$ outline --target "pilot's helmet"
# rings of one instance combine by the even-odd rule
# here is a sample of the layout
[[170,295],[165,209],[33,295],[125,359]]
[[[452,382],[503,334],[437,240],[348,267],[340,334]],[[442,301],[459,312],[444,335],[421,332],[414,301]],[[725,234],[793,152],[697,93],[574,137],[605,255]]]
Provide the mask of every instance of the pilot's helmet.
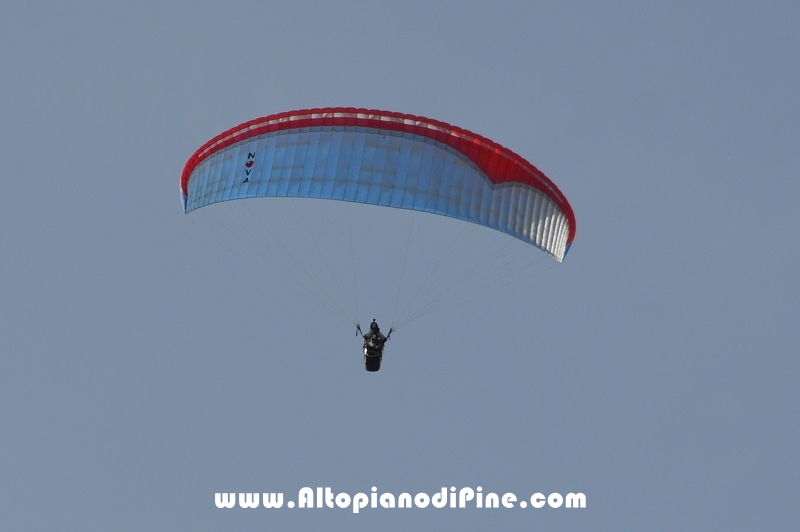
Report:
[[370,326],[370,329],[374,331],[380,330],[379,329],[379,327],[375,320],[374,319]]

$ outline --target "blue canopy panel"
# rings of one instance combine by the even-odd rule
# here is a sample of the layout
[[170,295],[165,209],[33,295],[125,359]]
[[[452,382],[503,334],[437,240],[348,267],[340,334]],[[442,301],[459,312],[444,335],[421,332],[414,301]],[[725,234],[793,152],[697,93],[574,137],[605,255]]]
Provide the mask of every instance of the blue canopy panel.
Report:
[[284,120],[276,127],[263,127],[268,118],[257,121],[262,129],[245,124],[221,135],[202,148],[187,164],[182,182],[182,195],[185,213],[213,203],[237,199],[263,197],[293,197],[331,199],[415,210],[452,217],[502,231],[542,249],[561,262],[574,234],[574,218],[570,224],[571,208],[565,213],[563,196],[554,198],[552,192],[518,180],[491,179],[479,166],[481,151],[460,149],[464,140],[441,142],[442,135],[411,132],[406,128],[365,125],[307,125]]

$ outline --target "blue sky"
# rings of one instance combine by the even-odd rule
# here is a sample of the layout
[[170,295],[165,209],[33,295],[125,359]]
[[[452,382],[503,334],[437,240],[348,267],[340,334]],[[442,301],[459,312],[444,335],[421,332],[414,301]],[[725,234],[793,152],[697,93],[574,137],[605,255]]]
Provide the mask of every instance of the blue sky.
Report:
[[[648,3],[502,2],[173,3],[9,2],[0,7],[0,344],[0,526],[10,530],[338,529],[785,530],[796,528],[800,437],[798,338],[800,240],[799,9],[795,3],[699,2]],[[536,261],[534,270],[499,283],[469,302],[419,319],[393,335],[380,373],[364,373],[352,327],[266,259],[269,242],[221,241],[206,221],[180,208],[178,181],[185,160],[207,139],[245,120],[287,110],[330,105],[368,107],[423,115],[476,131],[523,155],[557,183],[575,209],[579,230],[566,261]],[[587,495],[586,510],[372,510],[355,516],[345,510],[217,510],[214,492],[282,491],[293,498],[302,486],[330,486],[337,492],[433,492],[450,485],[521,494],[580,491]],[[395,283],[400,221],[379,209],[354,210],[354,235],[387,235],[386,257],[358,261],[364,287]],[[435,244],[448,227],[426,219],[423,246]],[[385,316],[393,301],[378,298],[360,319]]]

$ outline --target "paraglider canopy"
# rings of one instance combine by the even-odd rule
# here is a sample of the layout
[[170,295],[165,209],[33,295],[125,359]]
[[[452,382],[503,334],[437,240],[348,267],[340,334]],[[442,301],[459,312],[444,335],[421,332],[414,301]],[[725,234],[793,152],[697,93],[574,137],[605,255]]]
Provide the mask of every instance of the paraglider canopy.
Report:
[[322,108],[282,113],[250,121],[224,132],[203,145],[186,163],[180,183],[182,201],[185,213],[216,202],[245,198],[278,196],[332,199],[422,211],[452,217],[502,231],[545,251],[559,261],[563,260],[575,236],[575,218],[569,203],[553,182],[522,157],[492,141],[463,129],[438,121],[401,113],[351,108]]

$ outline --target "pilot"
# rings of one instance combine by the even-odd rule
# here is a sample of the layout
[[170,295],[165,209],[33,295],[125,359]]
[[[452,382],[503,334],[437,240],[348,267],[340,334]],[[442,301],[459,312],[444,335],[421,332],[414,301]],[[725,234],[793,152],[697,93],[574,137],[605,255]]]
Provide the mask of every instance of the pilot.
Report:
[[378,325],[374,318],[370,326],[370,330],[364,335],[365,345],[369,345],[378,349],[382,349],[384,345],[388,338],[382,334]]
[[[373,319],[368,332],[363,335],[364,343],[364,359],[363,361],[365,369],[369,372],[375,372],[379,370],[381,365],[384,346],[392,332],[391,328],[388,335],[383,335],[375,319]],[[360,334],[361,330],[357,324],[357,330]]]

